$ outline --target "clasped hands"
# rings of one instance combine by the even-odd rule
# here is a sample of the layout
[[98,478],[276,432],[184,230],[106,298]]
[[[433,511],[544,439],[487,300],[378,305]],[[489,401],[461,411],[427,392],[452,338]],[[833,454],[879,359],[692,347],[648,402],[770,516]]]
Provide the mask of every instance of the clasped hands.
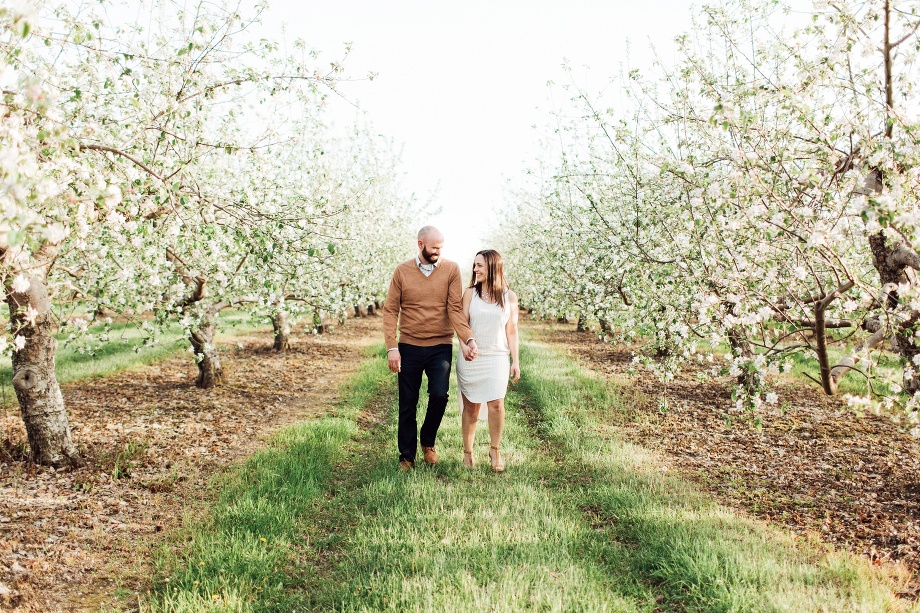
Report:
[[478,353],[478,348],[475,339],[471,339],[466,343],[460,343],[460,348],[464,358],[467,361],[472,361],[477,357]]

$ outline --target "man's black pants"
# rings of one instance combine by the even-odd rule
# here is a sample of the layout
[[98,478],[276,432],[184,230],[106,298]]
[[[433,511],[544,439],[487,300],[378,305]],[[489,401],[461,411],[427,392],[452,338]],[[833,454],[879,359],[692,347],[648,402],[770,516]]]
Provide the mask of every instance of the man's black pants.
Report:
[[[441,344],[427,347],[398,343],[401,360],[401,369],[398,375],[399,407],[398,436],[398,444],[400,459],[414,462],[419,440],[422,446],[434,447],[437,432],[443,417],[448,400],[449,378],[452,360],[452,344]],[[428,379],[428,404],[424,422],[419,435],[417,423],[417,410],[423,371]]]

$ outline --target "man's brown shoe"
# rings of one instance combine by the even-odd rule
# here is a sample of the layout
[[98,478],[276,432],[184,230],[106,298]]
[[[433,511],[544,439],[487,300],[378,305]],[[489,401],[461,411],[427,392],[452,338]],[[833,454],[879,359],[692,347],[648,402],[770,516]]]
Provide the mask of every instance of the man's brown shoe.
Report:
[[410,461],[406,460],[400,460],[399,465],[400,469],[407,472],[412,470],[414,466],[414,463]]
[[424,460],[427,464],[432,465],[436,464],[439,459],[438,455],[433,447],[422,446]]

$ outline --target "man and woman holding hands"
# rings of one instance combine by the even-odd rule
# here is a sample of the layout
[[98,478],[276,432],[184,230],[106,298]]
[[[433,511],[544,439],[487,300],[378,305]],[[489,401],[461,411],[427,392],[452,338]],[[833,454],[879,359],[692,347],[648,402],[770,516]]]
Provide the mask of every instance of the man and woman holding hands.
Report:
[[[516,382],[520,377],[517,324],[517,296],[506,286],[501,255],[491,249],[476,253],[469,287],[463,288],[459,266],[439,256],[445,237],[435,228],[427,225],[418,232],[418,256],[397,266],[390,284],[384,307],[384,329],[390,370],[398,374],[399,412],[397,437],[400,467],[405,470],[413,469],[419,441],[425,463],[434,464],[440,460],[435,449],[436,436],[448,402],[449,379],[452,361],[452,339],[455,331],[460,341],[461,358],[457,365],[457,377],[462,403],[463,464],[471,468],[475,463],[472,447],[478,418],[487,420],[490,434],[489,458],[494,472],[505,471],[500,449],[504,418],[504,399],[509,379]],[[428,377],[428,407],[419,433],[416,416],[423,372]]]

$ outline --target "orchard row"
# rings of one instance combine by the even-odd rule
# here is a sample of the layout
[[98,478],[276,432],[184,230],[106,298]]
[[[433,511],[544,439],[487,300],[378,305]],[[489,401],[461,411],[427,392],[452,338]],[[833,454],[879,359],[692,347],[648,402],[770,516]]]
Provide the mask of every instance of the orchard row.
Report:
[[13,359],[13,381],[35,460],[43,464],[80,463],[53,366],[58,334],[89,347],[107,340],[104,332],[95,335],[100,317],[115,314],[137,321],[153,344],[169,324],[180,321],[198,362],[200,388],[218,384],[223,376],[214,342],[220,312],[229,307],[249,309],[274,321],[277,347],[283,350],[290,325],[300,317],[316,323],[381,299],[400,247],[411,242],[411,202],[400,191],[397,160],[388,143],[361,124],[345,135],[326,126],[324,109],[344,74],[338,62],[321,71],[318,56],[302,41],[280,41],[262,35],[258,10],[249,16],[210,2],[177,4],[163,0],[149,0],[138,12],[140,22],[109,17],[125,10],[105,3],[48,2],[32,12],[12,6],[0,6],[0,84],[2,88],[0,135],[0,261],[10,318],[0,348]]
[[[850,396],[851,403],[900,406],[916,421],[920,374],[920,296],[915,278],[920,262],[915,245],[920,217],[920,99],[917,94],[920,15],[916,1],[814,2],[813,14],[803,15],[771,0],[728,0],[698,13],[693,30],[677,39],[676,61],[625,73],[607,90],[617,92],[616,106],[574,84],[546,143],[553,154],[532,170],[533,182],[520,195],[517,213],[510,217],[507,249],[524,303],[547,315],[576,315],[596,322],[611,340],[645,342],[635,358],[666,380],[691,361],[716,377],[729,375],[738,381],[735,396],[739,410],[777,401],[767,386],[770,373],[790,368],[797,353],[818,361],[817,385],[834,395],[844,377],[856,378],[863,393]],[[901,365],[893,371],[877,367],[882,350],[893,351]]]

